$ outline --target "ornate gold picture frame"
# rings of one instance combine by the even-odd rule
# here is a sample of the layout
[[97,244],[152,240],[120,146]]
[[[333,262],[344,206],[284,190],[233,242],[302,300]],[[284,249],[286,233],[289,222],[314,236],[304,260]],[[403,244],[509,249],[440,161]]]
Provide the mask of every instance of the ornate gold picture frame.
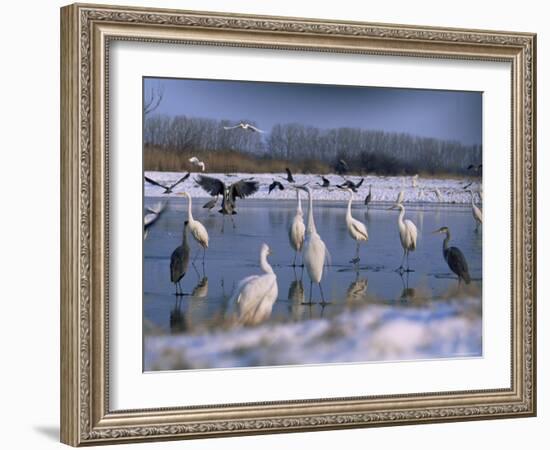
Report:
[[[534,416],[536,412],[536,118],[536,35],[528,33],[457,29],[274,17],[75,4],[61,9],[61,372],[61,441],[72,446],[173,439],[185,439],[252,434],[307,431],[361,427]],[[110,406],[109,365],[109,146],[109,81],[108,77],[110,45],[116,41],[128,41],[319,52],[505,62],[511,64],[511,155],[512,161],[511,262],[511,383],[510,388],[321,399],[265,401],[258,397],[257,402],[153,409],[113,410]]]

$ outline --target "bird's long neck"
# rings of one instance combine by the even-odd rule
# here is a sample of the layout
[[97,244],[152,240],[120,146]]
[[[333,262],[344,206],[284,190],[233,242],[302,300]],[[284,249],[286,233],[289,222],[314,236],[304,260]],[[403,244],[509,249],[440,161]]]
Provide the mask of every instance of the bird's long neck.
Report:
[[271,274],[275,273],[274,272],[271,266],[267,260],[267,252],[262,252],[260,256],[260,266],[262,270],[266,273]]
[[448,229],[446,232],[446,236],[443,242],[443,251],[447,250],[448,248],[449,243],[451,236],[450,232]]
[[192,200],[190,196],[188,196],[188,221],[191,222],[195,219],[193,219],[192,210]]
[[401,205],[399,205],[400,212],[398,217],[398,221],[399,225],[404,226],[404,220],[403,222],[405,211],[404,207]]
[[470,192],[471,198],[471,205],[474,206],[475,206],[474,200],[474,196],[472,192]]
[[347,206],[347,218],[351,218],[351,206],[353,198],[353,193],[351,190],[349,193],[349,198]]
[[299,190],[296,190],[297,198],[297,203],[298,201],[297,208],[297,212],[301,214],[303,214],[301,200],[300,194]]
[[308,190],[308,213],[307,230],[308,234],[316,233],[316,229],[314,221],[313,212],[313,201],[311,191]]
[[182,241],[182,245],[185,247],[189,246],[188,245],[188,240],[187,225],[184,225],[183,232]]

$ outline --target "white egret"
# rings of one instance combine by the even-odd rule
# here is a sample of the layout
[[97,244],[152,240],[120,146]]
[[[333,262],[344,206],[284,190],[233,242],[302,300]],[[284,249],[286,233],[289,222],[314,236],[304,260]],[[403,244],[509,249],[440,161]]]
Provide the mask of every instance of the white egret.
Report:
[[396,270],[403,272],[403,264],[406,256],[407,260],[407,272],[411,271],[409,267],[409,252],[416,249],[417,234],[417,229],[415,225],[411,220],[407,219],[404,220],[405,209],[402,204],[398,203],[388,209],[399,209],[400,211],[398,218],[398,227],[401,244],[403,248],[403,256],[400,267]]
[[320,304],[323,305],[329,304],[324,300],[324,296],[321,283],[325,263],[328,257],[328,253],[325,245],[318,233],[315,226],[313,214],[313,202],[311,189],[307,186],[298,186],[298,188],[307,192],[309,205],[308,210],[308,217],[303,248],[303,260],[310,279],[310,295],[308,304],[312,304],[312,290],[313,282],[317,283],[320,290],[321,300]]
[[255,325],[267,319],[271,315],[272,307],[278,296],[278,290],[277,277],[267,260],[267,256],[271,254],[269,246],[265,243],[261,245],[260,258],[260,267],[264,273],[261,275],[253,275],[245,278],[240,281],[229,303],[238,306],[239,314],[239,323],[246,325]]
[[418,185],[418,180],[419,176],[420,175],[416,174],[412,177],[412,187],[416,188]]
[[349,198],[347,206],[346,219],[346,223],[349,235],[356,241],[356,253],[355,257],[350,262],[355,264],[360,261],[359,252],[359,247],[361,242],[368,242],[368,234],[366,226],[358,220],[352,217],[351,210],[351,206],[353,199],[353,192],[351,188],[346,189],[349,194]]
[[187,160],[197,167],[198,167],[202,170],[200,171],[205,171],[205,164],[204,162],[199,160],[195,155]]
[[170,267],[171,282],[176,285],[176,296],[180,296],[183,295],[182,289],[180,284],[181,280],[188,270],[190,254],[190,248],[188,243],[187,230],[189,222],[185,220],[183,230],[182,244],[175,249],[171,254]]
[[188,225],[190,230],[193,237],[199,244],[203,249],[203,266],[205,259],[205,253],[209,243],[209,236],[207,231],[203,224],[197,220],[194,219],[192,213],[192,199],[188,192],[183,192],[179,195],[186,197],[188,200]]
[[297,202],[297,206],[296,213],[289,229],[289,241],[292,248],[295,252],[294,259],[292,266],[295,267],[298,252],[302,251],[305,235],[305,227],[303,219],[303,213],[301,204],[300,191],[296,188]]
[[469,284],[471,280],[466,259],[463,254],[458,248],[453,246],[451,247],[448,246],[451,236],[450,231],[448,227],[441,227],[441,228],[433,232],[433,234],[444,233],[446,237],[443,242],[443,256],[449,267],[458,277],[459,285],[462,279],[467,284]]
[[240,128],[246,131],[264,133],[264,131],[248,123],[242,122],[240,122],[240,123],[234,126],[224,126],[223,128],[226,130],[230,130]]
[[471,197],[472,214],[474,219],[476,223],[476,227],[475,230],[478,231],[479,225],[483,224],[482,223],[482,212],[480,208],[475,205],[473,192],[471,190],[467,191],[470,193]]

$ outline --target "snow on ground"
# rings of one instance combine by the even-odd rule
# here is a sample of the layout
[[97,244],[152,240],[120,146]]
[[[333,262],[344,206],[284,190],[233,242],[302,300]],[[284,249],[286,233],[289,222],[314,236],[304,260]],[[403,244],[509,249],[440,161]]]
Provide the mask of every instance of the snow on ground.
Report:
[[318,319],[295,323],[269,323],[253,328],[237,328],[193,335],[155,336],[146,337],[144,343],[144,354],[145,370],[170,370],[285,365],[422,359],[481,356],[481,316],[479,312],[480,299],[462,298],[450,301],[436,313],[428,306],[413,308],[397,309],[387,305],[373,305],[354,311],[345,311],[329,319]]
[[[364,200],[369,190],[369,185],[372,185],[372,202],[394,202],[402,189],[405,195],[405,203],[454,203],[465,204],[470,202],[470,194],[463,188],[473,181],[468,178],[448,179],[426,178],[418,178],[416,187],[413,186],[413,178],[408,176],[389,177],[368,175],[355,195],[355,200]],[[257,174],[237,173],[233,174],[205,173],[205,175],[218,178],[228,184],[233,183],[243,178],[252,178],[260,182],[260,189],[252,198],[267,198],[272,199],[295,198],[295,192],[290,189],[281,190],[275,189],[268,195],[268,188],[273,180],[277,180],[286,185],[290,184],[283,180],[287,174]],[[164,197],[173,196],[185,190],[194,198],[200,197],[205,198],[210,197],[194,180],[198,174],[192,174],[190,178],[175,188],[175,194],[163,194],[163,189],[145,182],[144,192],[146,197]],[[314,200],[338,200],[347,199],[349,194],[338,189],[331,189],[321,188],[317,183],[321,183],[321,178],[316,175],[309,175],[295,174],[294,178],[298,184],[307,182],[310,187],[318,188],[314,194]],[[170,185],[182,177],[184,173],[176,172],[161,172],[147,171],[145,175],[162,184]],[[331,186],[342,183],[344,179],[338,174],[325,175],[330,180]],[[468,189],[478,193],[481,187],[479,180],[475,180]],[[352,176],[347,178],[356,183],[362,177]],[[479,202],[479,193],[475,200]],[[436,192],[436,188],[439,192],[440,198]]]

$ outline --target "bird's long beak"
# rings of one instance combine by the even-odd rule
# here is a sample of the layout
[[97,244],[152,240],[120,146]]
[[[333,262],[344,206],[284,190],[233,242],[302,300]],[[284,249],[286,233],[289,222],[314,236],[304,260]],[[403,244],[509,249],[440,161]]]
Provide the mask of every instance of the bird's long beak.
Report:
[[439,228],[438,230],[433,231],[431,234],[440,234],[442,232]]

